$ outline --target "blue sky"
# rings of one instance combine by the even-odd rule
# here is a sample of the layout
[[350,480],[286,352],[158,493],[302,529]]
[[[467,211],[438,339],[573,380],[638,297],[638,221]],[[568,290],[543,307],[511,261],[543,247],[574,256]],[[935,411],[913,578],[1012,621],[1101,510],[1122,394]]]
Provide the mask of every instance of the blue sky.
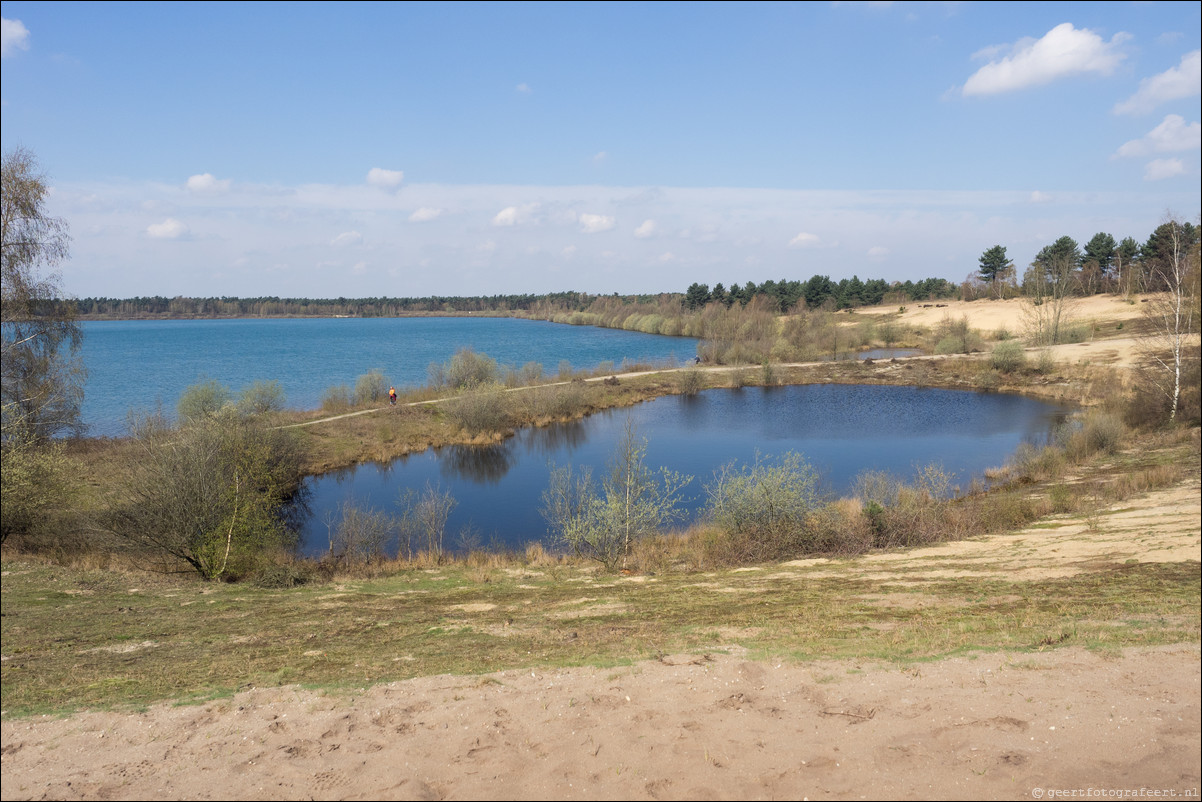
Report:
[[829,276],[964,279],[985,249],[1001,243],[1020,267],[1062,234],[1083,243],[1099,231],[1143,241],[1168,212],[1196,222],[1202,203],[1201,3],[1182,3],[356,4],[4,3],[1,126],[4,152],[20,145],[35,151],[54,188],[50,210],[71,225],[73,255],[61,267],[63,287],[74,296],[195,295],[322,297],[462,295],[578,290],[599,293],[681,291],[689,284]]

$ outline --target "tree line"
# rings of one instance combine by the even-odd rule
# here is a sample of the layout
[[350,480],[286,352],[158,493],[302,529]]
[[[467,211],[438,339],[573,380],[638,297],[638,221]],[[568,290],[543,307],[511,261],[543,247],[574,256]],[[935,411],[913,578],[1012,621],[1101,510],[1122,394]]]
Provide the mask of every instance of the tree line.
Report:
[[1008,258],[1006,246],[996,245],[985,250],[979,259],[979,268],[961,284],[960,294],[965,301],[987,296],[999,298],[1022,296],[1039,299],[1049,296],[1093,295],[1101,293],[1116,293],[1128,297],[1136,293],[1171,291],[1165,279],[1165,267],[1174,257],[1175,249],[1188,253],[1199,244],[1199,227],[1189,222],[1171,219],[1159,224],[1143,244],[1129,236],[1119,240],[1107,232],[1098,232],[1083,247],[1070,236],[1063,236],[1041,249],[1020,277],[1016,265]]

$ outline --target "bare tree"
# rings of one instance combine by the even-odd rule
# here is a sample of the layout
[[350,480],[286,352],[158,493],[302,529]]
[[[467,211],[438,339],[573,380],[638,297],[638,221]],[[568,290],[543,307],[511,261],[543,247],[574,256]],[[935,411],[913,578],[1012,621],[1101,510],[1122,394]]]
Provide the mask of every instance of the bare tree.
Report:
[[638,437],[633,424],[628,422],[599,494],[588,471],[573,478],[571,469],[553,469],[550,486],[543,496],[543,515],[556,537],[576,554],[596,560],[612,571],[624,565],[635,540],[658,531],[680,516],[678,505],[683,487],[693,479],[661,467],[658,478],[645,464],[646,443]]
[[1023,315],[1029,338],[1037,345],[1053,345],[1060,342],[1070,314],[1070,299],[1078,284],[1079,275],[1080,253],[1077,243],[1066,235],[1040,251],[1024,276],[1023,288],[1027,297]]
[[45,203],[50,188],[32,152],[18,147],[3,156],[0,213],[0,345],[2,368],[3,440],[24,439],[41,443],[59,434],[80,432],[83,369],[76,353],[82,336],[71,302],[64,300],[53,268],[67,256],[70,238],[65,220],[48,215]]
[[1175,421],[1181,396],[1183,375],[1189,359],[1197,360],[1197,346],[1194,339],[1199,311],[1199,245],[1196,228],[1168,214],[1166,221],[1158,229],[1159,246],[1156,258],[1149,260],[1148,271],[1155,284],[1166,291],[1151,298],[1144,308],[1145,318],[1149,324],[1148,333],[1143,339],[1143,351],[1150,381],[1169,402],[1169,420]]

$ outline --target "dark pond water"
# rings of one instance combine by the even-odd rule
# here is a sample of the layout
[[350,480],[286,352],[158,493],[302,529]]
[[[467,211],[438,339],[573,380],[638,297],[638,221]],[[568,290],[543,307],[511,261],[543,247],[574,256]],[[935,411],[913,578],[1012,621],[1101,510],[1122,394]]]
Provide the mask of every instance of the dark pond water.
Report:
[[844,493],[862,470],[887,470],[909,479],[916,467],[939,462],[963,486],[988,468],[1001,465],[1022,441],[1043,442],[1071,411],[1065,407],[1011,395],[903,387],[810,385],[736,390],[708,390],[691,397],[665,397],[629,408],[607,411],[573,423],[523,431],[499,445],[488,447],[447,447],[405,457],[385,466],[368,465],[308,480],[313,513],[303,534],[303,552],[318,556],[328,550],[328,525],[344,501],[393,513],[404,489],[422,490],[428,483],[450,491],[458,503],[447,526],[446,545],[455,549],[464,530],[481,545],[520,548],[532,540],[547,543],[546,527],[539,510],[552,465],[593,466],[594,476],[602,475],[629,418],[647,441],[647,465],[662,466],[696,477],[686,491],[692,516],[698,512],[715,471],[731,461],[752,464],[758,457],[798,452],[819,471],[829,492]]
[[409,318],[189,320],[85,322],[82,356],[88,372],[82,416],[91,436],[124,435],[129,410],[152,410],[159,401],[170,416],[183,390],[203,379],[214,379],[236,392],[256,381],[279,381],[290,408],[317,409],[325,390],[338,384],[353,387],[357,377],[376,368],[399,387],[425,385],[429,363],[444,363],[461,347],[469,347],[515,369],[533,361],[553,375],[564,360],[575,370],[592,369],[604,362],[684,363],[696,356],[696,339],[507,318],[423,317]]

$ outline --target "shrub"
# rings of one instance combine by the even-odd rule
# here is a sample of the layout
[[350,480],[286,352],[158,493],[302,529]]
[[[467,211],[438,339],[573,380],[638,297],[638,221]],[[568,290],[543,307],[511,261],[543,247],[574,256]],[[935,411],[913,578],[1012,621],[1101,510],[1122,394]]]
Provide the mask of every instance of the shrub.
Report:
[[359,376],[356,381],[354,393],[354,405],[361,405],[379,403],[388,397],[389,381],[380,370],[375,369]]
[[757,458],[755,465],[736,468],[731,463],[720,470],[713,483],[706,486],[707,499],[706,516],[725,537],[721,545],[724,561],[736,564],[787,559],[819,548],[806,524],[810,516],[820,503],[817,472],[797,454],[790,452],[774,463]]
[[446,524],[450,514],[457,502],[449,491],[442,491],[439,486],[427,483],[421,494],[412,489],[403,490],[400,497],[401,514],[398,520],[399,534],[399,547],[404,549],[407,559],[413,559],[416,548],[424,547],[427,554],[438,560],[442,558]]
[[683,371],[680,375],[680,389],[683,394],[692,396],[696,394],[705,387],[705,378],[701,371],[695,368],[691,368]]
[[212,378],[187,387],[181,395],[177,405],[177,412],[181,421],[193,421],[212,416],[224,408],[226,404],[230,402],[231,396],[229,389]]
[[444,404],[447,416],[451,421],[470,434],[474,435],[484,432],[500,432],[509,429],[513,425],[512,394],[506,392],[502,386],[493,381],[470,390],[463,395]]
[[454,389],[460,389],[473,387],[497,381],[498,376],[496,361],[483,354],[477,354],[470,348],[462,348],[455,353],[447,364],[445,371],[445,379],[446,385]]
[[382,511],[360,507],[352,502],[344,502],[339,508],[339,522],[330,535],[330,553],[341,561],[352,564],[379,562],[388,556],[389,547],[396,539],[397,521]]
[[645,466],[646,443],[638,439],[633,425],[629,422],[598,493],[589,470],[574,475],[570,468],[553,468],[549,488],[544,492],[542,513],[552,535],[576,555],[601,562],[607,570],[614,571],[626,562],[636,541],[655,534],[679,517],[678,505],[682,489],[693,479],[661,468],[658,476]]
[[247,415],[259,415],[283,410],[285,406],[285,394],[278,381],[257,381],[242,390],[237,405],[240,412]]
[[353,404],[353,396],[349,387],[345,385],[338,385],[329,388],[322,394],[321,406],[322,410],[329,412],[340,412],[350,408]]
[[992,367],[1006,373],[1011,373],[1020,369],[1025,365],[1026,359],[1025,351],[1021,343],[1016,340],[1008,339],[999,343],[991,352],[990,361]]
[[209,580],[252,571],[265,555],[291,544],[294,537],[285,524],[285,503],[296,493],[300,480],[300,451],[290,431],[270,428],[228,411],[162,433],[154,428],[142,442],[143,455],[130,476],[126,479],[112,508],[100,520],[105,529],[137,547],[182,562]]
[[17,535],[25,547],[58,544],[61,539],[61,522],[59,513],[75,493],[61,441],[37,442],[31,433],[19,432],[15,436],[4,439],[0,464],[0,542],[6,542],[11,535]]

